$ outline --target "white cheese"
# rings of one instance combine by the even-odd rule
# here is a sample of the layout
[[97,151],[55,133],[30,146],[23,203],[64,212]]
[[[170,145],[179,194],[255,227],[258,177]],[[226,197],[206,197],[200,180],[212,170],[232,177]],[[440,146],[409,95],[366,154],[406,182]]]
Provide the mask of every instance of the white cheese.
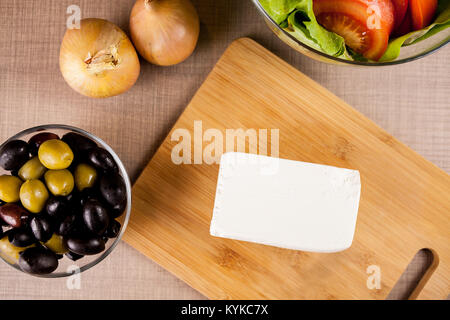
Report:
[[351,246],[355,229],[361,189],[359,171],[329,166],[242,153],[224,153],[221,159],[213,215],[209,233],[214,236],[258,243],[290,249],[317,252],[335,252],[345,250]]

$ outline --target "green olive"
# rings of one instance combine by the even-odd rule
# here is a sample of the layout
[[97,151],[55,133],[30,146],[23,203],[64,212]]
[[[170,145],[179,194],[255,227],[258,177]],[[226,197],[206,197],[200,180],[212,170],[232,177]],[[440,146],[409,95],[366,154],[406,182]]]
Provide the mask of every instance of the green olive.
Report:
[[46,172],[44,176],[46,184],[50,192],[55,196],[65,196],[69,195],[72,191],[74,187],[74,179],[72,173],[66,169],[61,170],[50,170]]
[[0,178],[0,200],[6,202],[15,202],[19,201],[20,188],[22,184],[22,182],[18,177],[7,175],[1,175]]
[[29,180],[22,184],[20,191],[20,199],[23,206],[29,211],[33,213],[37,213],[41,212],[44,207],[49,196],[49,194],[44,184],[40,180],[34,179],[33,180]]
[[10,243],[8,239],[8,236],[4,236],[0,241],[0,256],[5,259],[8,263],[14,264],[18,262],[19,256],[21,252],[28,248],[34,247],[35,245],[33,244],[27,247],[17,247]]
[[18,173],[19,177],[23,180],[28,180],[37,179],[41,178],[47,169],[44,167],[37,156],[36,156],[26,162],[20,169]]
[[64,243],[63,238],[64,237],[54,234],[52,236],[47,242],[43,243],[45,247],[46,247],[52,251],[57,254],[63,254],[69,251]]
[[97,178],[97,174],[96,170],[92,166],[85,164],[79,164],[76,168],[75,172],[74,173],[75,183],[76,185],[78,190],[81,191],[85,189],[86,188],[90,188],[94,185]]
[[54,170],[59,170],[68,168],[71,164],[73,160],[74,155],[70,147],[64,142],[60,140],[53,139],[43,142],[40,146],[38,152],[38,156],[40,161],[46,168]]

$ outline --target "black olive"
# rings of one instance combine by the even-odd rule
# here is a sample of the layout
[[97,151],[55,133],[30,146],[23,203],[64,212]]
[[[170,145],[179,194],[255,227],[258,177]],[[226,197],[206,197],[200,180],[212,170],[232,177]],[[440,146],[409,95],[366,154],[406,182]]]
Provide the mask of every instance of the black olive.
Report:
[[[0,227],[3,226],[9,226],[9,224],[4,221],[1,217],[0,215]],[[7,203],[5,201],[4,203],[1,199],[0,202],[0,207],[1,207]],[[1,208],[0,210],[1,212]]]
[[65,256],[61,254],[56,254],[57,259],[59,260],[63,258]]
[[80,192],[78,191],[74,191],[69,195],[65,198],[72,211],[72,213],[77,213],[81,211],[84,204],[87,200],[94,198],[96,198],[96,199],[101,197],[100,193],[97,189],[91,188],[87,188]]
[[74,152],[78,154],[82,154],[86,153],[89,149],[97,147],[96,143],[90,139],[80,134],[72,132],[69,132],[62,137],[62,140],[68,144]]
[[65,254],[70,260],[75,261],[76,261],[84,257],[83,255],[80,255],[70,251]]
[[113,219],[108,226],[108,227],[105,234],[108,238],[113,238],[117,237],[120,231],[121,227],[121,225],[117,220]]
[[0,239],[3,238],[3,234],[5,234],[3,232],[3,228],[0,224]]
[[89,199],[84,203],[83,210],[83,214],[82,212],[84,222],[87,228],[93,233],[98,235],[102,235],[106,230],[108,226],[109,222],[109,216],[107,211],[103,205],[99,201],[95,199]]
[[53,227],[50,218],[47,217],[42,214],[35,216],[31,219],[30,226],[32,232],[35,238],[40,241],[44,242],[48,241],[51,237],[53,233]]
[[56,232],[58,235],[65,236],[75,233],[76,227],[76,222],[77,218],[76,215],[72,214],[68,216],[59,224],[60,225],[56,228]]
[[18,263],[20,268],[24,271],[33,274],[47,274],[53,272],[58,266],[58,260],[56,254],[51,251],[40,246],[29,248],[20,254]]
[[49,140],[55,139],[59,139],[59,136],[53,133],[47,132],[42,132],[37,134],[30,138],[28,142],[29,148],[29,150],[32,155],[36,155],[38,154],[38,150],[41,144],[46,141]]
[[106,150],[99,147],[96,147],[89,150],[88,151],[87,156],[87,160],[97,169],[101,171],[108,172],[116,172],[118,171],[118,167],[111,154],[107,151]]
[[66,198],[60,197],[51,197],[47,202],[46,206],[46,210],[49,216],[55,220],[60,221],[62,220],[71,212],[67,201]]
[[116,210],[120,210],[120,207],[125,203],[126,207],[126,198],[127,196],[125,183],[123,179],[120,175],[116,174],[109,174],[103,176],[100,181],[100,185],[99,186],[101,194],[108,204]]
[[[4,221],[1,217],[0,215],[0,227],[5,226],[9,226],[9,224]],[[1,199],[0,201],[0,207],[6,204],[6,202],[3,202]]]
[[0,150],[0,167],[8,171],[17,170],[26,162],[29,160],[29,150],[28,145],[26,142],[19,140],[12,140],[5,144]]
[[98,189],[92,188],[87,188],[85,189],[79,193],[80,197],[80,205],[83,206],[88,200],[93,199],[97,199],[101,197],[101,195]]
[[114,218],[121,216],[124,212],[126,208],[127,204],[126,198],[122,203],[118,204],[111,208],[110,212],[110,216]]
[[36,240],[31,232],[23,228],[18,228],[16,229],[12,229],[12,230],[8,235],[8,239],[10,243],[17,247],[26,247],[31,245],[36,242]]
[[101,237],[95,236],[90,236],[86,237],[75,237],[66,239],[66,244],[69,250],[77,254],[82,255],[93,255],[102,252],[105,248],[105,244]]
[[57,228],[56,233],[63,236],[67,238],[70,237],[80,237],[87,236],[92,234],[90,230],[89,231],[84,222],[83,218],[81,214],[72,214],[65,219]]

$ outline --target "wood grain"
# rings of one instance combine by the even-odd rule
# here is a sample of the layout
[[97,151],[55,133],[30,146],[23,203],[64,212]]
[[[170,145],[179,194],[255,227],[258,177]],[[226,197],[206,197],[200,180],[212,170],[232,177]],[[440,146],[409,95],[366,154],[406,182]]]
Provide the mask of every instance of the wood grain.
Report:
[[[210,298],[219,299],[384,299],[419,248],[431,248],[439,258],[439,264],[435,266],[429,282],[419,294],[414,294],[420,298],[444,298],[449,294],[450,262],[449,238],[450,178],[446,173],[405,146],[327,90],[250,39],[243,38],[234,42],[227,50],[171,131],[178,129],[187,129],[193,134],[194,121],[202,120],[203,130],[214,128],[223,132],[227,129],[268,129],[275,128],[280,130],[280,157],[361,170],[362,194],[354,242],[351,248],[343,252],[331,254],[309,253],[211,237],[209,231],[218,171],[218,165],[175,165],[171,159],[171,150],[179,141],[171,141],[171,133],[166,139],[135,184],[132,218],[124,240]],[[382,290],[369,290],[366,285],[366,268],[371,265],[379,266],[382,273]]]

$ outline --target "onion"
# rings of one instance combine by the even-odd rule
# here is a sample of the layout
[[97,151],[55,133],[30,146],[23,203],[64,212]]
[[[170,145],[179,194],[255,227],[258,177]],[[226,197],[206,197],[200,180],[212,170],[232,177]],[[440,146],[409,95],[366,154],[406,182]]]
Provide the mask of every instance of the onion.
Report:
[[71,29],[67,30],[63,39],[60,51],[60,70],[67,83],[76,91],[89,97],[102,98],[120,94],[131,88],[138,78],[140,70],[139,58],[131,42],[125,33],[116,25],[106,20],[90,18],[81,20],[80,29]]
[[135,46],[138,51],[145,59],[151,63],[164,66],[173,65],[182,62],[190,56],[196,47],[200,27],[199,18],[195,8],[189,0],[137,0],[131,12],[130,21],[130,27],[131,37]]

